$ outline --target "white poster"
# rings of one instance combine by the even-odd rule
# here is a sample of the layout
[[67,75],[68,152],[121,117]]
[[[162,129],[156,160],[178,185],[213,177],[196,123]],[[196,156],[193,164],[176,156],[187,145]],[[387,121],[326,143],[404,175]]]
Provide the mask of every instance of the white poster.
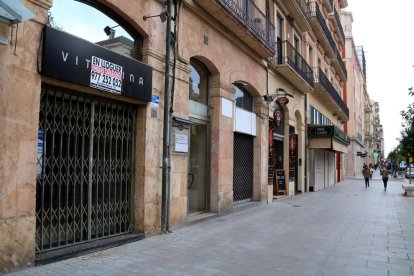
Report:
[[90,86],[99,89],[103,90],[117,94],[121,94],[122,91],[123,67],[113,63],[97,57],[92,56],[91,69],[90,82]]

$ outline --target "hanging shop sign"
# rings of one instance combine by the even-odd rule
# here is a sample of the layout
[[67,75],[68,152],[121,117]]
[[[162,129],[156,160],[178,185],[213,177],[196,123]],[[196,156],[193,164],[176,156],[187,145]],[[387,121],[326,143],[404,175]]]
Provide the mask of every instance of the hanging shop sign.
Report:
[[274,107],[273,118],[273,132],[280,135],[284,135],[284,112],[280,105],[276,103],[275,103],[273,107]]
[[151,103],[152,89],[152,68],[148,65],[114,52],[92,43],[59,30],[46,26],[44,30],[42,63],[41,74],[47,76],[69,82],[87,86],[115,94],[126,96]]
[[284,97],[281,97],[277,98],[276,102],[281,105],[287,105],[289,103],[289,99],[288,98],[283,96]]

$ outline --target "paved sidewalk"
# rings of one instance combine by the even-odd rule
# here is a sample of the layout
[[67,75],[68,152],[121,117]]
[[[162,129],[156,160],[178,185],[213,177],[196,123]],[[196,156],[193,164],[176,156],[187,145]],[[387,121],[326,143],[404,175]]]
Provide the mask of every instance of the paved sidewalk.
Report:
[[414,270],[414,198],[403,197],[402,179],[391,179],[385,192],[377,170],[369,186],[366,190],[362,177],[347,180],[323,191],[303,194],[267,205],[260,205],[175,231],[171,234],[156,236],[115,248],[43,266],[22,270],[12,275],[412,275]]

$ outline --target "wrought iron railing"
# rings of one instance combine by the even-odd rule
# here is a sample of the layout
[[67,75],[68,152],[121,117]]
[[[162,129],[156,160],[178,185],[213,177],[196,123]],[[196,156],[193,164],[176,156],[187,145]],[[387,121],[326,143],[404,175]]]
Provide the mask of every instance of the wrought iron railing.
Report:
[[275,29],[274,25],[271,22],[256,5],[252,0],[239,1],[237,0],[218,0],[218,2],[231,11],[234,15],[251,29],[254,33],[260,37],[260,39],[273,49],[274,45]]
[[38,151],[36,171],[36,240],[35,251],[39,253],[102,238],[132,232],[131,200],[133,200],[131,187],[134,173],[133,158],[135,107],[97,100],[82,96],[73,95],[52,89],[41,88],[38,137],[41,141]]
[[276,64],[287,64],[291,66],[296,72],[298,74],[313,88],[313,71],[312,69],[298,51],[294,48],[292,44],[287,41],[280,41],[275,43],[276,47],[276,55],[270,60]]
[[342,41],[345,41],[345,36],[341,22],[338,14],[336,10],[334,10],[334,14],[335,20],[339,30],[339,33],[342,39]]
[[328,27],[324,18],[323,17],[321,12],[320,11],[318,3],[315,1],[309,3],[310,5],[310,18],[315,17],[319,23],[331,47],[334,52],[336,51],[336,45],[334,40]]
[[310,10],[308,1],[306,0],[295,0],[295,1],[300,8],[303,13],[308,21],[309,18]]
[[319,67],[318,73],[319,74],[315,75],[314,83],[318,83],[323,87],[334,102],[336,102],[341,109],[348,118],[349,118],[349,110],[347,106],[345,104],[343,100],[334,87]]
[[344,73],[347,78],[347,72],[346,67],[342,59],[342,57],[339,51],[336,51],[336,57],[338,61],[339,65],[341,69]]

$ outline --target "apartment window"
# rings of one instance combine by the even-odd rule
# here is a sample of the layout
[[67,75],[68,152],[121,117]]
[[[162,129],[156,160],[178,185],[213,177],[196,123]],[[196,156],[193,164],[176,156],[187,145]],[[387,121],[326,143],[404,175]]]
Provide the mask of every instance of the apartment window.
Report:
[[282,33],[283,27],[283,19],[278,13],[277,17],[276,28],[276,34],[277,42],[278,42],[282,41],[283,35],[283,31]]
[[310,45],[309,50],[309,54],[308,61],[310,66],[313,67],[313,60],[314,52],[313,54],[313,49]]
[[300,48],[299,39],[295,34],[294,39],[294,46],[297,51],[300,52]]

